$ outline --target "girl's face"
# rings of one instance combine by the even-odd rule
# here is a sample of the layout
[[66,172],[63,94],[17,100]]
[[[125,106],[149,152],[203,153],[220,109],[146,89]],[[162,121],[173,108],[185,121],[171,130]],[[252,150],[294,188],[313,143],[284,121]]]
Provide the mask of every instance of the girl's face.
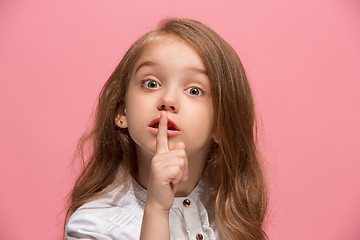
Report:
[[163,37],[150,44],[150,45],[136,63],[128,87],[125,100],[126,104],[125,109],[129,133],[136,144],[138,155],[150,154],[154,156],[156,147],[156,122],[160,115],[160,111],[166,111],[169,122],[176,124],[168,129],[176,128],[176,131],[168,131],[168,139],[169,149],[173,149],[176,143],[182,141],[185,145],[187,154],[190,159],[192,155],[201,153],[206,154],[213,135],[214,124],[213,121],[213,110],[209,79],[206,73],[206,69],[201,59],[194,50],[181,40],[173,37]]

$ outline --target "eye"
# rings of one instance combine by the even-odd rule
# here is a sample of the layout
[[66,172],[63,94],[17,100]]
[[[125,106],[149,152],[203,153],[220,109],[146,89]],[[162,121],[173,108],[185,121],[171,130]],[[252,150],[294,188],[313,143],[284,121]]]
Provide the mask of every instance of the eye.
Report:
[[146,79],[142,81],[142,84],[145,88],[152,89],[160,87],[160,84],[154,80],[148,79]]
[[204,90],[198,87],[188,87],[190,88],[186,89],[187,90],[185,91],[191,95],[195,96],[199,96],[203,94],[204,92]]

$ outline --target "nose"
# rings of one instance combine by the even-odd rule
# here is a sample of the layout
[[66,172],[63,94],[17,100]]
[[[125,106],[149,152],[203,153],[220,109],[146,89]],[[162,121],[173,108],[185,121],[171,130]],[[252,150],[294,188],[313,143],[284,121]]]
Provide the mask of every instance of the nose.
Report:
[[179,108],[176,98],[175,94],[172,92],[167,92],[169,93],[164,94],[160,100],[158,104],[158,110],[163,111],[170,111],[175,113],[178,112]]

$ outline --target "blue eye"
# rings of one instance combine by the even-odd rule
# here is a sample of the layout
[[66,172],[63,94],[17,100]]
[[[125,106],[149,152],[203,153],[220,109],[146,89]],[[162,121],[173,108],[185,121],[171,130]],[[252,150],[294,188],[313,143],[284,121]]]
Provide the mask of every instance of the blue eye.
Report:
[[143,80],[142,83],[142,85],[146,88],[152,89],[160,87],[160,84],[154,80]]
[[195,96],[199,96],[203,94],[204,92],[204,90],[198,87],[191,87],[187,89],[186,88],[186,92],[190,94],[191,95]]

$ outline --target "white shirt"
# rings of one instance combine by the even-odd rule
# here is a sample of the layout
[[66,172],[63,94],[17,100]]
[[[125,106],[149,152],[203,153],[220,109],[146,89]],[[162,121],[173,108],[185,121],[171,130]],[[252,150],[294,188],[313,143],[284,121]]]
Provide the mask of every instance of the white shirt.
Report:
[[[76,210],[70,218],[65,230],[67,240],[84,239],[108,240],[112,239],[121,240],[139,240],[142,221],[146,198],[146,190],[139,185],[134,179],[127,181],[123,186],[112,191],[102,196],[98,199],[88,202]],[[198,184],[192,192],[186,197],[176,197],[169,213],[170,232],[171,240],[182,240],[186,239],[197,240],[217,240],[222,239],[219,231],[216,225],[213,208],[209,203],[205,189],[205,184],[200,180]]]

